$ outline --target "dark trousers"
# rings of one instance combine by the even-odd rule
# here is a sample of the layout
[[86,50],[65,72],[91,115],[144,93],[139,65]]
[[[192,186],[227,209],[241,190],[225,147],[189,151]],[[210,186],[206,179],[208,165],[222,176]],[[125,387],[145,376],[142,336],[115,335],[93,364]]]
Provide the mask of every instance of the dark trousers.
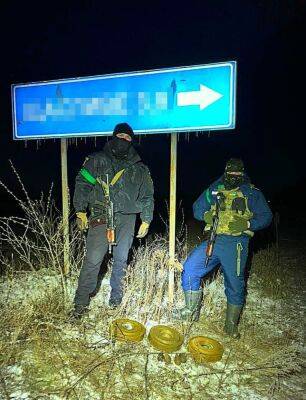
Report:
[[[86,254],[81,271],[79,276],[78,285],[75,296],[74,301],[75,306],[88,306],[90,302],[90,296],[95,290],[97,285],[100,268],[102,261],[108,250],[108,245],[106,237],[106,225],[104,224],[89,229],[86,242]],[[111,299],[113,302],[120,303],[123,295],[123,290],[122,285],[126,270],[129,251],[133,242],[136,216],[135,214],[130,214],[126,215],[120,214],[116,214],[115,218],[116,226],[116,239],[117,245],[113,247],[113,264],[110,282],[111,288]]]

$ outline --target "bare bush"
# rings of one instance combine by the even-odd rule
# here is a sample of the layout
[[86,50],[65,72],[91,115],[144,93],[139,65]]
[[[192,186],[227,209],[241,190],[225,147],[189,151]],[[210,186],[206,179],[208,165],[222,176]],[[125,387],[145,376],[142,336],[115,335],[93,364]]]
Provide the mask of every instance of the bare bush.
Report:
[[[13,268],[16,270],[24,270],[29,269],[33,271],[43,268],[48,269],[50,273],[60,274],[63,275],[63,252],[64,248],[63,243],[63,222],[61,214],[52,199],[52,184],[47,197],[42,193],[39,199],[32,200],[29,195],[17,171],[11,162],[11,167],[18,182],[24,198],[19,197],[0,180],[0,185],[16,202],[22,212],[23,217],[0,217],[0,243],[5,244],[6,252],[0,252],[0,261],[7,271]],[[73,272],[78,268],[84,256],[84,241],[75,226],[72,225],[70,231],[70,264]]]
[[[121,307],[121,313],[128,315],[135,315],[135,318],[145,323],[149,319],[160,321],[162,317],[168,317],[172,309],[167,307],[168,289],[169,263],[168,243],[165,237],[160,236],[156,236],[144,246],[140,246],[133,254],[133,261],[128,270],[125,286],[125,293]],[[176,297],[180,294],[179,293],[176,280],[175,296],[174,303],[178,303]],[[173,268],[181,267],[177,260]]]

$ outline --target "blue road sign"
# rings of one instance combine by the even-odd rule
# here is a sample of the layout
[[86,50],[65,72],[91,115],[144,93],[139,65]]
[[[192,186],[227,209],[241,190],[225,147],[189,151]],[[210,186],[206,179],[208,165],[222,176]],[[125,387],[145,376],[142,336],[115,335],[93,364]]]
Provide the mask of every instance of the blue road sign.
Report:
[[117,123],[128,122],[137,134],[146,134],[230,129],[235,128],[236,62],[225,62],[223,63],[116,74],[23,84],[12,85],[13,127],[14,139],[29,139],[109,135]]

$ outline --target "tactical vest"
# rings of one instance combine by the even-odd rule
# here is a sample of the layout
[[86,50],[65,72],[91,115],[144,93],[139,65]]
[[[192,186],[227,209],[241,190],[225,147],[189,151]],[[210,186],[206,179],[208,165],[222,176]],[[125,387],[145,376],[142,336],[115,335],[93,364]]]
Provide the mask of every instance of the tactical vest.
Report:
[[[252,236],[255,234],[249,230],[242,232],[231,232],[228,226],[230,222],[234,220],[234,216],[238,215],[248,221],[252,218],[253,214],[248,207],[248,200],[246,196],[238,189],[229,190],[225,190],[223,185],[218,187],[218,192],[223,194],[220,206],[219,217],[219,223],[217,229],[217,234],[223,234],[227,235],[238,236],[244,233],[249,234],[247,235]],[[213,204],[210,209],[215,215],[216,210],[216,206],[217,205]],[[205,230],[211,230],[211,225],[206,225]]]

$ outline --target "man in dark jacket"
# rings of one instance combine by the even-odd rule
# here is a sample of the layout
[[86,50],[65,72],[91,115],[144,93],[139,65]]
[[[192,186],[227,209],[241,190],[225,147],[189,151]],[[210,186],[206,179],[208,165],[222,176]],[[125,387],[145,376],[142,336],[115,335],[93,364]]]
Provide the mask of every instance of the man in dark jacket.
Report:
[[219,201],[219,221],[216,231],[217,235],[213,253],[205,267],[207,242],[206,240],[195,249],[185,261],[182,276],[182,285],[184,292],[186,306],[180,312],[180,318],[189,319],[196,321],[199,319],[201,303],[203,294],[201,286],[201,279],[220,264],[224,277],[225,292],[227,299],[227,310],[224,330],[230,336],[239,338],[238,327],[239,318],[245,299],[245,267],[248,254],[249,239],[253,236],[255,231],[265,228],[270,224],[272,217],[270,209],[262,193],[252,185],[244,170],[243,162],[239,159],[230,159],[226,165],[224,175],[205,190],[192,206],[195,218],[206,223],[205,230],[210,231],[212,227],[216,213],[216,202]]
[[[86,254],[80,274],[74,301],[74,316],[81,317],[89,305],[91,294],[95,291],[101,263],[109,247],[109,243],[107,239],[107,215],[110,202],[113,206],[113,212],[116,229],[116,245],[112,246],[113,258],[113,264],[110,282],[111,292],[109,303],[110,307],[117,307],[121,302],[123,294],[123,280],[126,270],[128,254],[132,244],[134,236],[136,214],[140,213],[141,224],[136,238],[143,238],[147,233],[153,217],[154,200],[153,195],[153,184],[148,167],[144,165],[132,144],[134,136],[132,128],[126,123],[121,123],[115,126],[112,140],[106,143],[103,150],[93,154],[86,158],[81,171],[77,174],[73,202],[77,217],[77,224],[81,230],[89,228],[86,243]],[[88,221],[87,214],[88,209],[90,216]]]

